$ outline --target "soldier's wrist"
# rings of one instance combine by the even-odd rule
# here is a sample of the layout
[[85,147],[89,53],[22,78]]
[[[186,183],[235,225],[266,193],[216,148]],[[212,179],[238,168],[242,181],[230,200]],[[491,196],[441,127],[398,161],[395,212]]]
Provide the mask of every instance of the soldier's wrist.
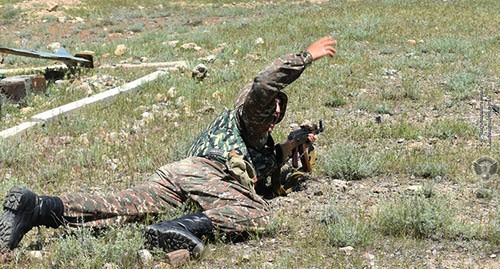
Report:
[[313,56],[312,55],[309,51],[305,50],[304,49],[301,53],[301,54],[304,64],[306,67],[312,64],[313,60]]

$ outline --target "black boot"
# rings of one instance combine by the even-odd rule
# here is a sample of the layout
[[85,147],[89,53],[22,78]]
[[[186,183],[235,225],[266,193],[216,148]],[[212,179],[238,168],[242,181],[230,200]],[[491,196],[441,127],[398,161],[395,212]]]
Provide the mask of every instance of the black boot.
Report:
[[63,204],[60,198],[56,197],[43,196],[39,196],[27,189],[22,187],[13,187],[6,197],[4,203],[4,211],[0,219],[0,252],[16,248],[24,235],[34,227],[43,225],[49,227],[56,228],[63,223]]
[[147,226],[145,231],[146,243],[151,247],[158,247],[170,251],[181,249],[186,249],[190,251],[191,255],[195,258],[199,258],[204,249],[204,245],[200,238],[205,235],[209,235],[213,233],[213,226],[211,221],[204,213],[198,213],[190,214],[176,219]]

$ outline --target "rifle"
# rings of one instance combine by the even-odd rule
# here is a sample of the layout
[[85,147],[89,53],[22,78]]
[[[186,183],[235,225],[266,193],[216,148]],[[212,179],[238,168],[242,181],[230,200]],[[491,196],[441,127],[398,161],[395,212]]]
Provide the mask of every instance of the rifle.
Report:
[[298,168],[298,160],[300,155],[302,167],[304,172],[311,172],[312,169],[310,161],[309,152],[314,148],[308,148],[306,144],[308,140],[308,134],[314,134],[316,135],[324,131],[322,120],[319,120],[318,125],[312,124],[301,125],[300,128],[289,133],[288,139],[297,141],[297,146],[292,151],[292,165],[294,168]]

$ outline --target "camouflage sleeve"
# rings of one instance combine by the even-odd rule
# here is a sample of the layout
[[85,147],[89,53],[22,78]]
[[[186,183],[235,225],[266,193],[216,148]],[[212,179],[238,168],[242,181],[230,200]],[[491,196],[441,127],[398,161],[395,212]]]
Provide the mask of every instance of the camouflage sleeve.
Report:
[[275,99],[281,90],[297,79],[311,62],[310,53],[301,53],[299,54],[287,54],[277,59],[268,66],[254,79],[253,83],[246,85],[240,94],[239,100],[237,100],[236,107],[239,111],[240,119],[245,127],[243,131],[248,143],[255,148],[257,148],[266,141],[268,134],[268,127],[274,121]]

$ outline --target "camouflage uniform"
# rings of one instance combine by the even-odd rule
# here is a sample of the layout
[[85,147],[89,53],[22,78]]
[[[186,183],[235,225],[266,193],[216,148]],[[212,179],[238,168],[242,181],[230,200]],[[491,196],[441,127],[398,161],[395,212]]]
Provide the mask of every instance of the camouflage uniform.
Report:
[[[161,167],[143,184],[121,192],[106,195],[88,194],[67,194],[60,197],[64,205],[64,217],[70,225],[99,226],[135,221],[170,210],[188,201],[196,202],[218,230],[229,233],[246,231],[265,227],[271,216],[270,208],[267,202],[250,188],[243,185],[228,173],[226,165],[229,153],[233,151],[255,170],[257,180],[264,180],[279,167],[281,160],[277,160],[274,150],[274,142],[268,130],[271,123],[281,121],[286,109],[287,97],[281,90],[298,78],[312,60],[309,53],[305,52],[299,54],[288,54],[277,59],[256,77],[253,82],[245,86],[240,92],[233,110],[223,111],[199,137],[190,149],[188,158]],[[281,113],[279,119],[275,119],[276,98],[281,99]]]

